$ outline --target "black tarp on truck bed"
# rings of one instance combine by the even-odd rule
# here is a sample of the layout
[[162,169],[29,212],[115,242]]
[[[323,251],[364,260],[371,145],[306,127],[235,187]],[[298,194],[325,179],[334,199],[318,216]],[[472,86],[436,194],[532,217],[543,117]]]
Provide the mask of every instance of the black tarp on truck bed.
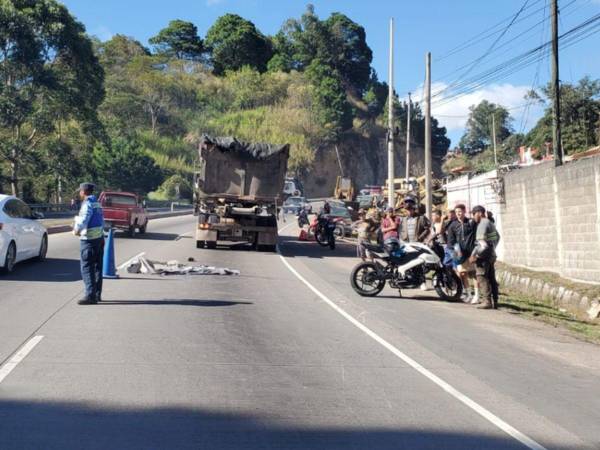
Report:
[[269,200],[281,199],[289,154],[289,145],[254,144],[239,141],[232,137],[212,138],[203,134],[199,145],[200,171],[198,179],[198,191],[200,198],[213,197],[234,197],[250,200],[254,199]]

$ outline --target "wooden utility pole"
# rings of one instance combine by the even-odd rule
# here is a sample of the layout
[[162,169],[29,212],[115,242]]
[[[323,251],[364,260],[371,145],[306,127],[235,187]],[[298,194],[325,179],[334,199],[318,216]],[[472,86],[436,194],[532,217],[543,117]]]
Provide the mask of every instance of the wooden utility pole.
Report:
[[393,36],[394,28],[393,18],[391,18],[389,30],[390,34],[389,61],[389,75],[388,112],[388,131],[387,135],[388,145],[388,207],[394,207],[395,203],[394,180],[395,176],[394,167],[395,162],[394,153],[394,90],[393,86],[394,82],[393,52],[394,42]]
[[498,167],[497,152],[497,143],[496,130],[495,117],[495,113],[493,113],[492,116],[492,135],[493,143],[494,159],[496,169]]
[[553,106],[552,110],[553,116],[553,149],[555,166],[561,166],[563,162],[562,159],[563,154],[562,149],[561,124],[560,115],[560,95],[558,37],[558,17],[559,13],[557,0],[551,0],[551,17],[552,39],[552,75],[553,97]]
[[410,175],[410,151],[411,129],[411,94],[409,91],[408,95],[407,116],[407,121],[406,144],[406,180],[408,184],[408,182]]
[[431,218],[432,204],[432,183],[431,179],[432,171],[432,153],[431,122],[431,54],[429,51],[426,55],[426,67],[425,90],[425,186],[426,194],[425,198],[426,214],[427,218]]

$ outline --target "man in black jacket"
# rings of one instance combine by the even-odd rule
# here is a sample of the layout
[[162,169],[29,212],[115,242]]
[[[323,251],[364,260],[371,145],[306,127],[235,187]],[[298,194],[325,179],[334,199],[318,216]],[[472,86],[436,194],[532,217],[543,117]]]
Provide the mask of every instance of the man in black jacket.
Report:
[[451,251],[454,251],[457,264],[456,270],[462,280],[464,289],[463,294],[463,301],[477,303],[478,301],[478,292],[470,293],[469,275],[472,275],[475,271],[474,265],[468,261],[474,248],[475,242],[476,224],[466,216],[466,208],[464,204],[460,204],[455,207],[456,218],[448,227],[447,234],[448,246]]

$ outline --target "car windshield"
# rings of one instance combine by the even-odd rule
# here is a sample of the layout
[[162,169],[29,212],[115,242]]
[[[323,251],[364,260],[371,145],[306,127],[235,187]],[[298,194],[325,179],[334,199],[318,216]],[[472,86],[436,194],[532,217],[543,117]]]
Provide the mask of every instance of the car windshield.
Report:
[[131,196],[110,194],[104,197],[104,203],[107,205],[114,205],[119,204],[117,205],[135,206],[137,203],[136,198]]
[[331,209],[331,215],[341,217],[350,217],[350,214],[348,210],[344,207],[332,206]]
[[286,200],[285,204],[289,205],[293,205],[296,206],[301,205],[304,201],[305,200],[301,197],[291,197]]

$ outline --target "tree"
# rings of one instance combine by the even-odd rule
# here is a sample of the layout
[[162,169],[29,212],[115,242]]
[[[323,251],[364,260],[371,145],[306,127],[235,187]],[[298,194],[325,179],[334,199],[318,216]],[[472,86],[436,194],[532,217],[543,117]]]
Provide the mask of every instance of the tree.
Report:
[[138,41],[133,38],[118,34],[107,41],[99,44],[96,50],[98,54],[101,63],[106,70],[109,76],[116,71],[120,72],[135,58],[139,56],[149,56],[150,52]]
[[338,13],[334,13],[323,23],[332,39],[328,45],[330,53],[329,58],[333,67],[338,71],[347,86],[355,87],[359,92],[363,92],[369,81],[371,73],[372,52],[366,42],[366,34],[364,28],[353,21],[343,14]]
[[[564,151],[568,154],[584,151],[593,146],[600,144],[600,80],[595,80],[585,77],[575,85],[567,83],[562,84],[560,88],[562,137]],[[526,137],[526,144],[540,148],[544,148],[545,143],[552,142],[552,109],[550,105],[546,110],[544,115]],[[540,99],[542,104],[546,104],[553,96],[551,83],[542,90],[542,95],[532,93],[535,98]]]
[[352,128],[352,111],[346,97],[346,92],[338,74],[329,66],[322,63],[320,59],[315,59],[307,69],[306,74],[313,87],[313,94],[315,101],[315,113],[321,125],[325,128],[328,140],[334,141],[338,141],[342,132],[348,129]]
[[511,125],[512,119],[507,109],[502,106],[483,100],[477,105],[471,106],[465,134],[461,138],[459,145],[462,151],[468,154],[475,154],[480,152],[492,144],[493,129],[492,128],[492,116],[495,120],[497,142],[503,142],[512,132]]
[[149,39],[149,43],[153,45],[155,50],[158,54],[179,59],[198,60],[201,58],[204,52],[204,48],[202,40],[198,35],[197,27],[192,23],[180,20],[174,20],[169,23],[168,27],[164,28],[155,36]]
[[143,151],[138,142],[119,137],[112,140],[111,145],[101,145],[96,147],[93,152],[93,164],[99,180],[105,188],[116,189],[141,193],[146,193],[155,189],[162,183],[164,175],[152,159]]
[[334,69],[346,87],[356,89],[361,95],[369,82],[371,72],[372,52],[366,42],[366,34],[364,28],[341,13],[333,13],[326,21],[321,21],[316,14],[312,5],[308,5],[307,10],[299,20],[293,19],[287,21],[278,34],[275,48],[277,56],[281,55],[281,59],[289,62],[290,67],[304,70],[316,59]]
[[22,167],[30,161],[34,150],[55,127],[57,120],[75,119],[82,122],[89,132],[99,126],[96,110],[104,95],[103,84],[104,73],[93,50],[92,42],[85,34],[85,28],[70,15],[66,7],[53,0],[13,0],[0,3],[0,24],[11,24],[0,28],[0,156],[8,162],[10,170],[10,184],[13,195],[20,194],[19,181]]
[[218,19],[212,27],[207,32],[205,43],[212,53],[212,62],[215,74],[221,75],[228,71],[234,71],[246,66],[254,67],[260,72],[267,71],[267,64],[273,55],[270,41],[257,29],[253,23],[235,14],[226,14]]

